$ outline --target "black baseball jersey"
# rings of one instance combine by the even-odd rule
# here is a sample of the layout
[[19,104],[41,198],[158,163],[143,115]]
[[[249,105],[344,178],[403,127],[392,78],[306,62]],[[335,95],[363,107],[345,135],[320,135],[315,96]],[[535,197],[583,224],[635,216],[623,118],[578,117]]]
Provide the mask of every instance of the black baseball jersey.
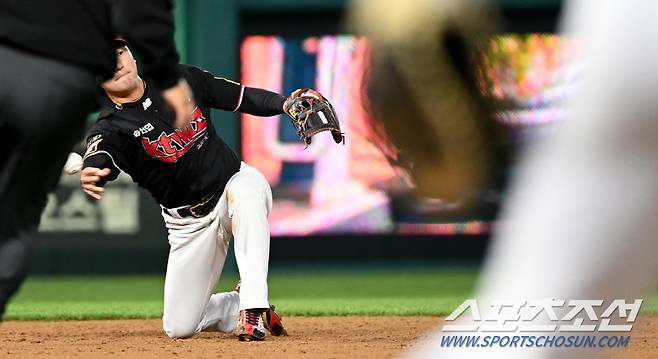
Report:
[[105,95],[98,121],[91,128],[87,137],[87,148],[84,158],[84,167],[110,168],[112,172],[105,180],[115,180],[121,170],[130,175],[137,184],[150,192],[157,202],[166,207],[171,208],[198,203],[204,196],[222,191],[230,178],[240,169],[240,159],[217,134],[211,122],[210,108],[247,113],[260,116],[270,116],[284,113],[282,109],[285,98],[275,93],[260,89],[245,87],[236,82],[216,77],[196,67],[180,65],[179,71],[188,82],[194,94],[197,106],[193,114],[193,120],[189,129],[175,129],[175,113],[166,110],[166,104],[160,95],[160,90],[145,80],[146,86],[144,96],[135,102],[117,105]]

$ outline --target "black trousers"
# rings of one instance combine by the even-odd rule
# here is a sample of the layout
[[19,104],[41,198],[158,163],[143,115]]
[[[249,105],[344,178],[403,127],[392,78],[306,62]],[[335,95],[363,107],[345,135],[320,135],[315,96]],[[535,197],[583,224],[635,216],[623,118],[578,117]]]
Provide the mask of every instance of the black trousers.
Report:
[[30,254],[42,211],[45,207],[48,193],[57,185],[61,171],[70,150],[83,134],[86,117],[98,107],[95,98],[99,87],[94,77],[89,71],[46,58],[33,55],[0,45],[0,320],[11,296],[16,292],[28,271]]

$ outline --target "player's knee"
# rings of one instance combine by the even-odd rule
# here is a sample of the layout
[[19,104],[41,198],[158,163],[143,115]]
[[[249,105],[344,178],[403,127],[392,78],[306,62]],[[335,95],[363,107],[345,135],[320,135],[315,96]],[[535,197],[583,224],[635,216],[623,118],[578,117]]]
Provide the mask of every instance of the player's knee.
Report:
[[184,339],[189,338],[195,335],[198,323],[186,322],[183,321],[179,322],[170,323],[164,322],[163,328],[165,332],[170,338],[175,339]]
[[189,328],[176,328],[166,329],[165,332],[167,336],[173,339],[186,339],[191,337],[195,334],[195,330],[189,330]]

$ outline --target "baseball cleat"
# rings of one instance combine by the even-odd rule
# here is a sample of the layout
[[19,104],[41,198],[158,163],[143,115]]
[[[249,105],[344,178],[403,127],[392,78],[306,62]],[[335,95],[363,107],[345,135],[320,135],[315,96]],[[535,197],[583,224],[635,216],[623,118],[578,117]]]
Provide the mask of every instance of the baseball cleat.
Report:
[[266,309],[247,309],[245,310],[241,310],[239,314],[238,325],[238,337],[240,341],[260,341],[264,340],[266,335],[263,318],[265,317]]
[[281,317],[276,313],[274,305],[270,305],[270,308],[265,311],[263,317],[264,325],[270,334],[274,336],[287,336],[288,334],[282,323]]

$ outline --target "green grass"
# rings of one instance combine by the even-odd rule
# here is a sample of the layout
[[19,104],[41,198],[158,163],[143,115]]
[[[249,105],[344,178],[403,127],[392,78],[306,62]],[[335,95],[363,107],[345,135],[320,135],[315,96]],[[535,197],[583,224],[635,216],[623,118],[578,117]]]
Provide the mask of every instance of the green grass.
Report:
[[[419,270],[397,271],[313,272],[271,272],[269,281],[270,299],[285,315],[317,316],[322,315],[446,315],[471,296],[478,273],[472,270]],[[115,276],[111,277],[39,277],[29,278],[9,306],[5,318],[7,320],[70,320],[124,318],[160,318],[162,313],[163,276]],[[643,313],[658,314],[658,294],[646,299],[643,309]],[[232,288],[237,279],[236,275],[225,275],[217,289],[224,291]]]

